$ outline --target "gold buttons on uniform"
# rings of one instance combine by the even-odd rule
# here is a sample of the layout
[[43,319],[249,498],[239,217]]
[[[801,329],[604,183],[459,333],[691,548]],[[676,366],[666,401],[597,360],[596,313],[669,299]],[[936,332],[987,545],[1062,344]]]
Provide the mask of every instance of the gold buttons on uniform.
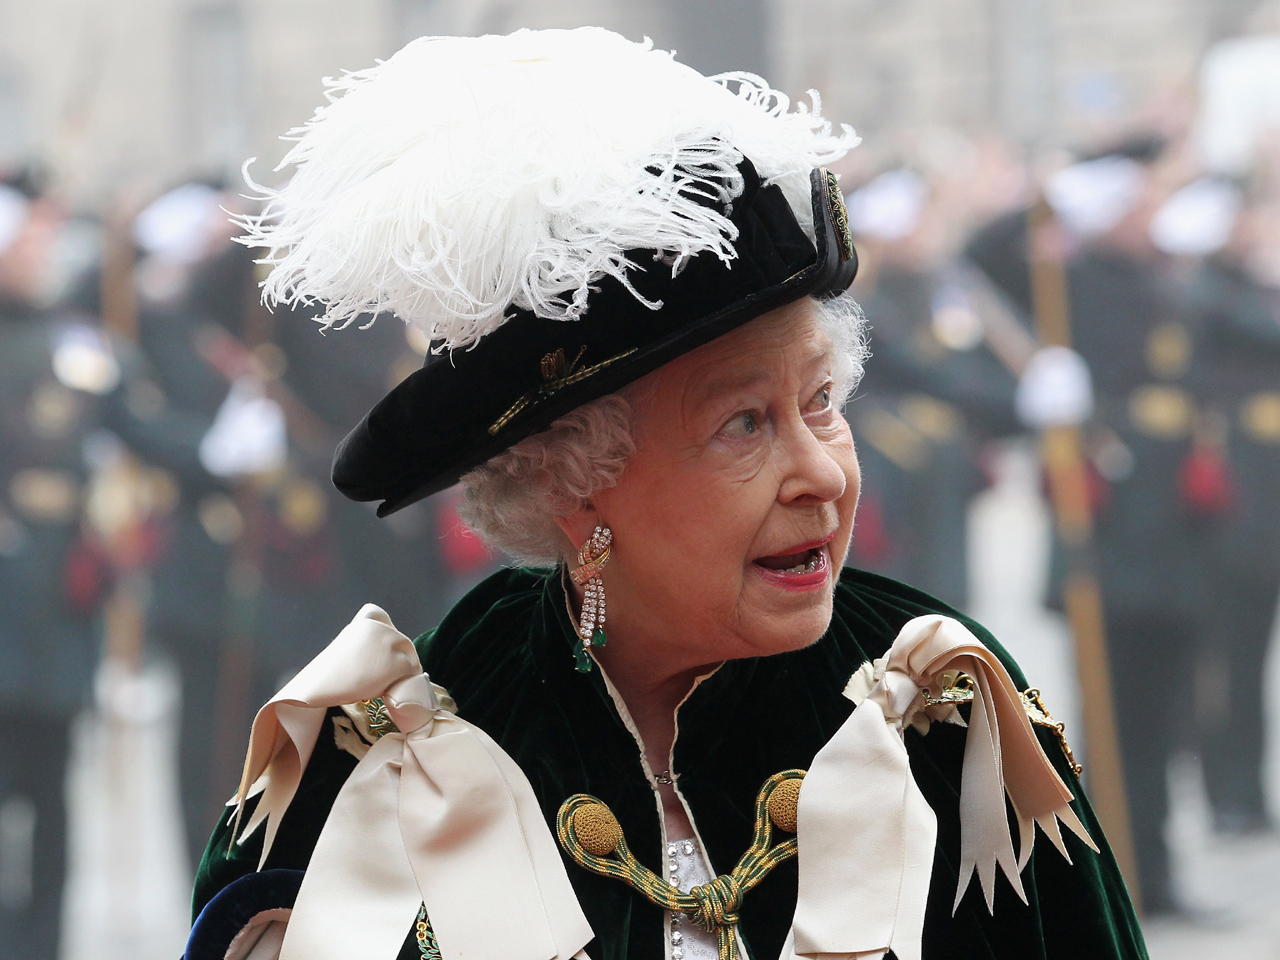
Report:
[[1157,439],[1172,440],[1186,436],[1190,430],[1195,410],[1191,397],[1181,388],[1163,385],[1149,384],[1137,388],[1130,395],[1128,409],[1131,424],[1141,433]]
[[323,527],[327,519],[328,505],[324,492],[317,486],[309,481],[295,478],[286,483],[279,496],[279,513],[281,520],[289,531],[299,537],[307,537],[315,534]]
[[858,411],[855,426],[858,434],[896,466],[907,472],[918,471],[927,465],[930,453],[928,442],[919,432],[889,411],[880,407],[871,406]]
[[37,437],[47,440],[60,440],[70,435],[79,417],[79,405],[73,392],[55,380],[40,384],[32,393],[26,413],[27,424]]
[[1146,360],[1151,373],[1162,379],[1174,379],[1186,373],[1190,365],[1192,353],[1191,339],[1185,327],[1175,322],[1156,327],[1150,332],[1146,347]]
[[234,501],[224,494],[216,493],[202,498],[197,505],[197,517],[207,536],[214,542],[221,545],[230,545],[239,539],[244,531],[244,517]]
[[899,414],[903,420],[918,432],[932,441],[940,443],[950,442],[960,436],[965,426],[963,415],[954,405],[924,394],[912,393],[904,397],[899,404]]
[[11,478],[9,492],[11,502],[17,511],[29,520],[38,522],[62,524],[70,522],[75,516],[80,506],[80,485],[75,476],[65,470],[32,468],[20,471]]
[[1241,427],[1248,437],[1257,442],[1269,444],[1280,444],[1280,392],[1261,392],[1248,397],[1240,407],[1239,418]]

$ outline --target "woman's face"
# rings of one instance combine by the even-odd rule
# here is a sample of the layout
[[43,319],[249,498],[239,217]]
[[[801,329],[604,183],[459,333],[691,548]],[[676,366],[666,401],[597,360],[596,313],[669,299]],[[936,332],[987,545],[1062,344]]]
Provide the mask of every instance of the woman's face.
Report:
[[612,558],[602,575],[608,599],[607,633],[624,644],[635,638],[676,670],[732,658],[765,655],[808,646],[823,634],[831,617],[834,584],[848,549],[859,490],[859,472],[849,427],[832,399],[837,356],[808,297],[768,314],[660,368],[629,391],[636,412],[636,449],[616,487],[598,493],[572,533],[578,545],[590,534],[589,522],[610,526],[614,536]]

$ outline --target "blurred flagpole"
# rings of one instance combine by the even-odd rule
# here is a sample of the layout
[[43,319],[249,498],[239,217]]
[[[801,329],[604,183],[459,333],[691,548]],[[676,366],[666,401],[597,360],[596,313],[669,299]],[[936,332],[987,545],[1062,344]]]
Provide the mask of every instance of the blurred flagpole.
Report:
[[[103,932],[108,939],[136,949],[142,924],[138,905],[142,868],[136,811],[140,801],[138,768],[148,692],[143,676],[146,610],[150,590],[149,569],[148,491],[141,466],[120,447],[108,459],[94,468],[86,504],[86,520],[104,547],[112,572],[112,587],[103,608],[103,656],[97,679],[97,698],[103,721],[105,790],[110,828],[105,839],[109,880],[103,891],[112,929]],[[104,329],[116,338],[131,342],[137,337],[137,308],[131,206],[119,201],[106,221],[101,254],[101,318]]]
[[[1064,605],[1073,636],[1079,682],[1086,749],[1089,795],[1136,905],[1141,911],[1141,898],[1115,716],[1104,619],[1092,547],[1093,522],[1081,433],[1079,426],[1054,426],[1044,429],[1041,439],[1042,459],[1048,480],[1058,533],[1066,553],[1067,575],[1064,587]],[[1072,346],[1070,304],[1062,236],[1051,208],[1042,198],[1028,211],[1028,235],[1033,317],[1040,345]]]
[[[264,585],[266,488],[284,482],[293,469],[287,461],[274,475],[247,475],[235,481],[235,504],[243,519],[244,531],[234,544],[228,574],[228,619],[217,684],[214,748],[211,773],[214,794],[209,797],[213,818],[222,811],[223,798],[233,791],[241,775],[250,722],[258,706],[253,702],[256,656]],[[273,316],[261,302],[258,282],[262,277],[255,271],[243,292],[244,324],[240,340],[224,329],[212,325],[201,331],[196,344],[199,355],[231,383],[247,375],[259,381],[267,397],[279,404],[286,419],[289,441],[312,457],[330,457],[337,441],[323,420],[308,408],[281,379],[288,360],[275,342]]]

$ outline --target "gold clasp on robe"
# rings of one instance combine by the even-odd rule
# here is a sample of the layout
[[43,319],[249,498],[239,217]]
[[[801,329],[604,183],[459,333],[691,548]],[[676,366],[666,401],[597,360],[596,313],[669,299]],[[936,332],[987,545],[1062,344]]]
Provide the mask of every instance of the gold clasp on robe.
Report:
[[1074,774],[1078,777],[1082,772],[1082,767],[1076,760],[1072,750],[1065,736],[1065,723],[1055,720],[1044,703],[1039,688],[1029,688],[1020,695],[1028,717],[1033,723],[1053,730],[1065,757]]

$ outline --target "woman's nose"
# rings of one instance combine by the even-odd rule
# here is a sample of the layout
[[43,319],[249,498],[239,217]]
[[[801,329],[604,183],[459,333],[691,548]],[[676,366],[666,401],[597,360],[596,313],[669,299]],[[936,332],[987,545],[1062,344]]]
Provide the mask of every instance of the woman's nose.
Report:
[[783,446],[785,453],[784,477],[779,490],[779,501],[785,503],[808,500],[812,502],[823,503],[835,501],[844,494],[848,481],[845,471],[829,446],[820,441],[801,419],[784,431]]

